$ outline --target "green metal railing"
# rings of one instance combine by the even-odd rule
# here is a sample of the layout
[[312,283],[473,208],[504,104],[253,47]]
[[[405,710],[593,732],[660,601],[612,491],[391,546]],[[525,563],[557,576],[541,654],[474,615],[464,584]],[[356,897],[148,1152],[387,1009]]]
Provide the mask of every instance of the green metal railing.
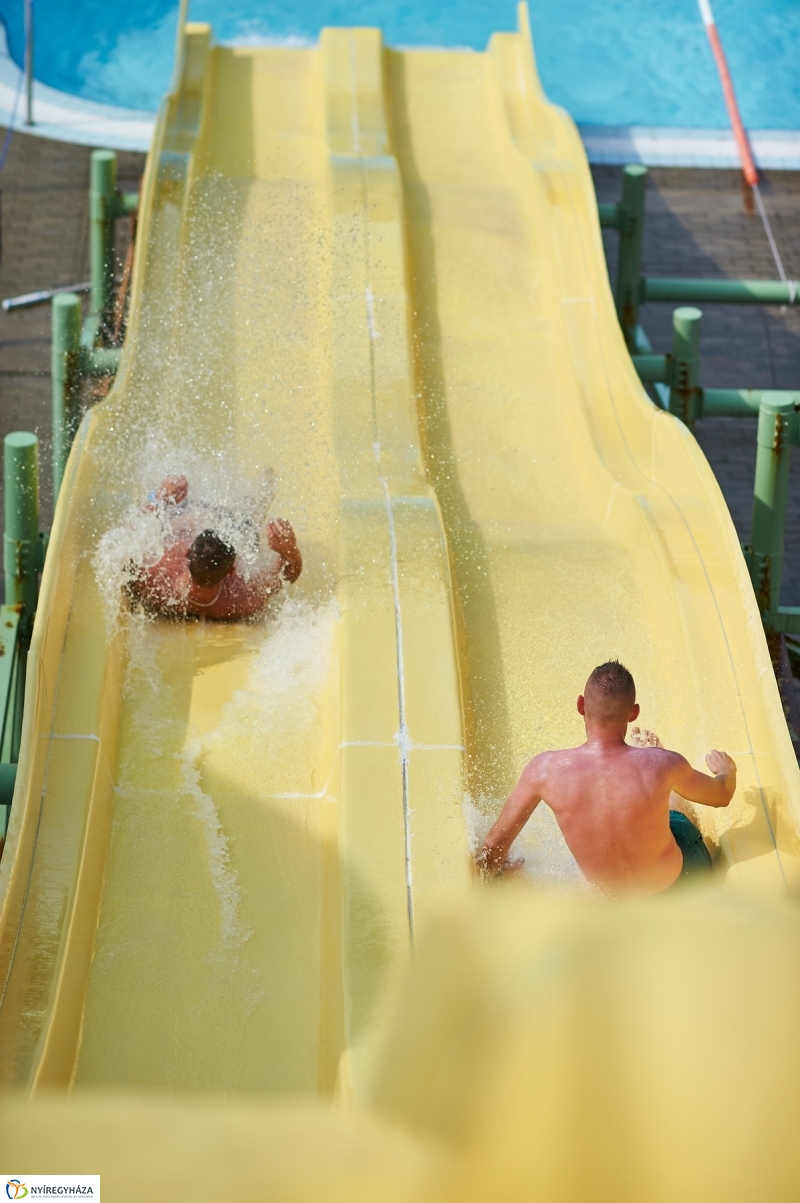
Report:
[[[115,221],[138,208],[138,193],[121,193],[117,188],[117,159],[114,151],[92,151],[90,179],[90,294],[88,315],[83,319],[80,297],[70,292],[52,298],[52,394],[54,502],[58,496],[69,451],[80,419],[81,382],[84,377],[114,375],[122,353],[118,347],[108,346],[115,295]],[[21,732],[27,656],[37,603],[39,574],[44,565],[48,537],[39,530],[39,450],[36,435],[17,431],[4,438],[5,531],[4,536],[5,604],[0,607],[0,848],[5,838],[16,778]]]
[[107,150],[92,151],[90,169],[90,279],[91,283],[89,320],[86,328],[87,346],[94,346],[97,332],[109,326],[114,297],[115,238],[115,223],[117,219],[138,210],[139,193],[122,193],[117,188],[117,157],[115,152]]
[[688,304],[717,303],[788,305],[800,304],[800,281],[659,278],[642,276],[642,248],[646,203],[647,168],[639,164],[624,167],[622,197],[619,203],[597,205],[601,227],[617,229],[620,233],[616,292],[617,312],[627,345],[632,352],[636,349],[636,331],[639,324],[639,307],[648,302],[670,302]]
[[53,485],[54,497],[58,496],[68,455],[80,418],[81,379],[87,376],[113,375],[117,370],[121,354],[121,349],[87,345],[87,327],[92,338],[96,337],[94,315],[90,315],[82,328],[80,298],[71,292],[54,297],[52,304],[52,366]]
[[[759,411],[753,512],[750,544],[744,547],[745,556],[761,611],[767,617],[767,625],[771,625],[773,616],[781,615],[779,599],[783,568],[785,523],[790,451],[790,445],[800,443],[798,423],[800,416],[800,406],[787,394],[767,391],[762,398]],[[785,629],[790,629],[793,615],[800,617],[800,608],[795,612],[784,611]]]
[[671,302],[745,304],[791,305],[798,303],[798,291],[800,284],[792,281],[736,280],[642,277],[640,281],[639,303],[654,302]]
[[43,566],[47,540],[39,528],[39,450],[36,436],[26,432],[15,432],[6,436],[4,443],[4,568],[5,602],[0,609],[0,840],[5,838],[16,776],[16,764],[19,752],[27,655],[38,594],[38,576]]
[[644,277],[641,272],[647,169],[637,165],[624,168],[622,197],[620,203],[598,205],[600,225],[620,231],[616,305],[618,318],[640,380],[653,387],[656,402],[692,427],[699,418],[711,416],[758,416],[757,449],[751,539],[743,549],[766,632],[800,635],[800,607],[780,607],[779,600],[783,566],[790,446],[800,444],[800,390],[728,389],[702,388],[699,383],[701,310],[687,306],[674,310],[672,351],[666,355],[655,355],[639,323],[639,306],[649,301],[668,301],[791,305],[800,302],[800,284],[794,281],[716,280]]
[[121,349],[107,346],[114,302],[115,224],[117,219],[137,210],[139,193],[123,193],[117,189],[117,155],[110,150],[96,150],[91,153],[90,176],[90,294],[88,315],[83,321],[80,297],[73,293],[65,293],[53,298],[52,306],[52,394],[54,499],[58,495],[67,458],[80,416],[81,379],[90,376],[113,375],[118,369]]

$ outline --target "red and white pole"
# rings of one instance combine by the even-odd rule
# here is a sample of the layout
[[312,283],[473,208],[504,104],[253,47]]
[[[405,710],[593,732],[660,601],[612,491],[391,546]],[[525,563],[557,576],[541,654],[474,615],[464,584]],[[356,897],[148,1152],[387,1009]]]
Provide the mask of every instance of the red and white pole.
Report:
[[753,187],[758,184],[758,173],[754,163],[748,139],[741,117],[728,64],[717,28],[710,0],[697,0],[701,15],[715,60],[723,91],[727,109],[737,146],[744,176],[747,184]]
[[723,91],[727,110],[736,141],[745,182],[751,189],[770,247],[780,279],[790,285],[791,303],[794,303],[794,282],[788,281],[759,188],[759,178],[739,109],[728,64],[717,28],[710,0],[697,0],[715,60]]

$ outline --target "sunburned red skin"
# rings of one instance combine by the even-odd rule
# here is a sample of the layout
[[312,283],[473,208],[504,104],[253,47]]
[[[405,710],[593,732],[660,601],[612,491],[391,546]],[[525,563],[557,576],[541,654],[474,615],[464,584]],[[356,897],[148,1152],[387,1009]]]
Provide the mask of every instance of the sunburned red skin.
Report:
[[714,750],[705,757],[712,777],[693,769],[681,754],[658,747],[633,747],[625,742],[628,724],[638,718],[638,704],[614,723],[601,722],[592,717],[590,701],[582,694],[578,699],[578,710],[586,721],[586,743],[576,748],[542,753],[529,762],[488,835],[476,863],[489,874],[513,873],[522,863],[508,861],[509,848],[541,800],[552,809],[565,840],[586,878],[609,894],[654,894],[667,888],[681,875],[684,859],[669,829],[670,792],[712,808],[728,806],[736,788],[736,766],[728,754]]
[[[270,548],[277,553],[275,562],[244,576],[235,564],[226,577],[212,585],[201,585],[191,577],[187,555],[202,523],[197,517],[176,512],[170,522],[174,539],[156,565],[137,569],[130,583],[131,592],[150,610],[179,617],[204,617],[212,619],[241,619],[251,617],[263,610],[270,597],[280,590],[284,581],[294,582],[302,571],[302,559],[291,525],[283,519],[274,519],[267,524],[265,531]],[[168,477],[156,492],[156,504],[182,504],[188,493],[188,483],[184,477]]]

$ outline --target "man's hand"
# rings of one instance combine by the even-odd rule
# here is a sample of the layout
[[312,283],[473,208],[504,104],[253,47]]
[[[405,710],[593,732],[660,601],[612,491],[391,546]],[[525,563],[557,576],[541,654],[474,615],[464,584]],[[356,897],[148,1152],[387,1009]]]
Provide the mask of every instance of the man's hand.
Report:
[[731,777],[735,778],[737,770],[736,765],[732,758],[725,752],[714,749],[705,756],[705,760],[710,772],[717,776]]
[[189,486],[187,478],[182,475],[166,477],[155,493],[156,501],[165,504],[170,502],[176,505],[180,504],[187,498]]
[[279,518],[268,521],[267,529],[269,544],[272,549],[282,556],[289,555],[296,546],[296,538],[290,523],[286,520]]
[[296,541],[296,537],[290,523],[283,519],[278,518],[269,521],[267,525],[267,535],[270,548],[282,557],[283,563],[282,571],[285,579],[290,583],[294,582],[299,576],[302,569],[302,558]]
[[474,858],[475,865],[482,878],[494,878],[502,876],[512,876],[519,872],[524,865],[524,858],[520,857],[512,860],[507,856],[501,860],[491,854],[490,849],[485,846]]

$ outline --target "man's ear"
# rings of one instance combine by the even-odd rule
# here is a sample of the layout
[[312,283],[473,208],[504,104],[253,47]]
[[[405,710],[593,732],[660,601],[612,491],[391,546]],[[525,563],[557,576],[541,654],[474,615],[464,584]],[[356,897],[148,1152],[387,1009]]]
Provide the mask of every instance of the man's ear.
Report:
[[585,716],[585,699],[584,695],[579,695],[577,702],[577,708],[578,712],[581,716]]
[[640,712],[640,705],[637,703],[635,703],[632,708],[629,718],[628,722],[635,722],[639,716]]

